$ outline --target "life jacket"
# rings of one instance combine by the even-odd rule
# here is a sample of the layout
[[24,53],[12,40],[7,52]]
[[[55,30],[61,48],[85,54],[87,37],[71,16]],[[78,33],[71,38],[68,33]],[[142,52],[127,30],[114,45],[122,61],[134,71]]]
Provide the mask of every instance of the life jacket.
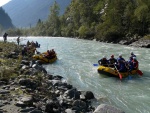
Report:
[[102,65],[108,65],[108,60],[105,58],[103,58],[99,60],[98,63]]
[[137,60],[132,60],[134,69],[138,69],[138,66],[139,64]]
[[134,67],[133,64],[132,60],[129,60],[128,63],[129,69],[132,70],[133,70]]
[[122,72],[126,72],[127,70],[125,63],[120,63],[119,66],[119,71]]
[[110,58],[109,61],[110,64],[113,64],[117,62],[118,61],[114,58]]
[[131,56],[132,58],[137,56],[133,54]]

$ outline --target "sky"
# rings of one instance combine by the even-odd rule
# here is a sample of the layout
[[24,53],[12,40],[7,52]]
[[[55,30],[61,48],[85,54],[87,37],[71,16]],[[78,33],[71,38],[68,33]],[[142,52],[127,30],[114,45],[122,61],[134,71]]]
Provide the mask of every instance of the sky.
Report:
[[0,0],[0,8],[2,6],[12,0]]

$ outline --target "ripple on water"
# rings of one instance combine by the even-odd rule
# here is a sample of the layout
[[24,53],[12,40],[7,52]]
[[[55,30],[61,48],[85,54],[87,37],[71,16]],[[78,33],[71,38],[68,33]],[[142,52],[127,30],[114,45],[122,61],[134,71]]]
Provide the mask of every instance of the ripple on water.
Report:
[[[22,44],[26,42],[28,40],[32,41],[37,41],[41,44],[41,48],[38,48],[38,51],[43,52],[47,50],[48,49],[54,48],[55,49],[58,56],[58,58],[57,62],[51,65],[47,65],[45,66],[49,73],[51,73],[55,75],[61,75],[65,78],[66,78],[69,83],[82,90],[88,90],[92,91],[95,95],[96,97],[100,97],[101,98],[99,102],[102,102],[111,104],[120,108],[126,112],[127,113],[149,113],[150,111],[150,97],[149,99],[150,91],[149,85],[150,81],[150,69],[149,71],[150,63],[150,49],[132,47],[116,44],[101,43],[101,42],[70,38],[52,37],[21,37],[25,39],[27,39],[21,42]],[[121,82],[119,79],[100,74],[97,73],[97,67],[93,67],[93,64],[97,63],[98,59],[103,58],[101,57],[105,55],[108,59],[113,53],[117,59],[119,54],[122,54],[125,59],[128,60],[131,51],[133,51],[137,56],[137,58],[140,64],[140,68],[144,73],[143,77],[139,76],[133,77],[132,80],[124,79]],[[16,38],[11,38],[12,40]]]

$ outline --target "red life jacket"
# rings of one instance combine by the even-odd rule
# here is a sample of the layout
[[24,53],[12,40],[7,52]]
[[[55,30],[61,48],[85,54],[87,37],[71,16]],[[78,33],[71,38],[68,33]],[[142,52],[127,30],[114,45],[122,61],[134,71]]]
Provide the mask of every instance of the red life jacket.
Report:
[[132,60],[134,69],[138,69],[138,66],[139,64],[137,60]]

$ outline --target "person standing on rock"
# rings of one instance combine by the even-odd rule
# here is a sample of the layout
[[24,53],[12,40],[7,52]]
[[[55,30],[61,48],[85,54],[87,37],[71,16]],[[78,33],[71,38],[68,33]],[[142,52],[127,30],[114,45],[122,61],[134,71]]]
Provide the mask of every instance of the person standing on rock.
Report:
[[7,38],[8,34],[6,33],[5,32],[3,36],[4,42],[7,42]]
[[17,43],[19,46],[20,40],[20,35],[17,39]]

